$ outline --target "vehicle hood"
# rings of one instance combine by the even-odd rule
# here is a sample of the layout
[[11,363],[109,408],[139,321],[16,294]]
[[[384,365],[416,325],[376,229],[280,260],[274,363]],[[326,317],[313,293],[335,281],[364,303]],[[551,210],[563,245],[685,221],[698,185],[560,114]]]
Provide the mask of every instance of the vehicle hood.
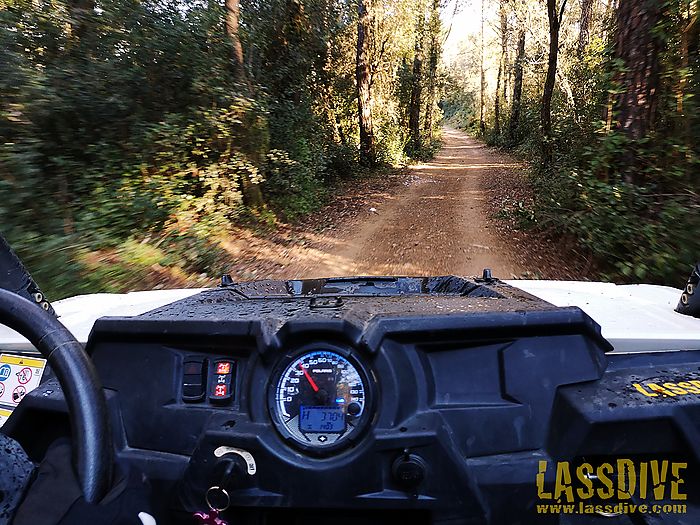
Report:
[[[700,350],[700,320],[676,313],[674,309],[680,297],[681,290],[669,287],[650,285],[618,285],[611,283],[591,282],[532,280],[510,280],[506,283],[556,306],[578,306],[601,326],[602,334],[612,345],[616,353],[694,350]],[[81,343],[85,343],[96,319],[106,316],[135,316],[199,293],[205,289],[178,289],[133,292],[122,294],[99,293],[68,298],[53,303],[54,308],[61,321]],[[0,351],[30,351],[34,348],[20,335],[4,327],[0,327]]]

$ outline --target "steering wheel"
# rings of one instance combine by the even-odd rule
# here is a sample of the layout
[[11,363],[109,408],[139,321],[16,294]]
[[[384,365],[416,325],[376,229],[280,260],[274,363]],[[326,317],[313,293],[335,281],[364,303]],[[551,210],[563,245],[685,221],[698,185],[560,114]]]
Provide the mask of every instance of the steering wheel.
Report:
[[57,319],[26,299],[6,290],[0,289],[0,323],[18,332],[30,341],[48,361],[56,375],[67,402],[71,426],[78,480],[85,500],[89,503],[98,503],[111,487],[114,458],[106,401],[95,368],[81,345]]

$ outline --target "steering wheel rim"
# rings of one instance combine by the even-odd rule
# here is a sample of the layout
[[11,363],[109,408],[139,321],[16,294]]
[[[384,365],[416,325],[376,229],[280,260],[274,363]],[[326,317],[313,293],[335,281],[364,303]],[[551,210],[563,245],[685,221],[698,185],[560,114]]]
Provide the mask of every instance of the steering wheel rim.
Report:
[[85,500],[89,503],[98,503],[111,487],[114,453],[111,441],[111,433],[105,397],[95,367],[79,342],[57,319],[26,299],[6,290],[0,289],[0,323],[18,332],[32,343],[52,367],[62,388],[67,403],[72,432],[78,479]]

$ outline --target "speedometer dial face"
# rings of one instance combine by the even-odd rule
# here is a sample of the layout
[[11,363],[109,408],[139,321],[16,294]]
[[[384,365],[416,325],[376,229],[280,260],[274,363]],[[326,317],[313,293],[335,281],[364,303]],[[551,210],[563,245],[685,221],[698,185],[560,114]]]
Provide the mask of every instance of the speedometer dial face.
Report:
[[368,419],[368,383],[367,376],[361,366],[349,356],[330,350],[316,350],[300,354],[291,358],[279,374],[274,387],[274,394],[270,408],[272,417],[282,435],[306,449],[325,450],[338,448],[357,434]]

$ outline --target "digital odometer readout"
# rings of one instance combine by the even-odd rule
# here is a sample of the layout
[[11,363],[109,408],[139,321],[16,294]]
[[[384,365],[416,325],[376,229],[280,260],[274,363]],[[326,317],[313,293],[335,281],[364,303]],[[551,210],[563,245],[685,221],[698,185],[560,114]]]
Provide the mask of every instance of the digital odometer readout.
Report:
[[338,406],[313,406],[309,407],[305,406],[300,406],[299,429],[303,432],[324,432],[339,433],[345,431],[345,416],[343,408]]

